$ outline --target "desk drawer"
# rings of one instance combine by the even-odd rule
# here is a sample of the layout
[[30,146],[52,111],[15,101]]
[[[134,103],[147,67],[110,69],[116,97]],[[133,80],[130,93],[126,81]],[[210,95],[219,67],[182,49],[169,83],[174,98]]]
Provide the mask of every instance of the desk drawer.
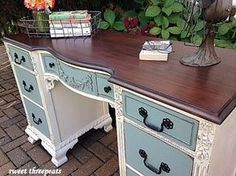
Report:
[[126,175],[129,176],[140,176],[137,174],[133,171],[127,167],[126,168]]
[[33,71],[33,66],[31,60],[31,58],[28,52],[25,51],[8,45],[9,47],[9,52],[11,57],[11,61],[18,65],[20,65]]
[[46,54],[42,54],[41,57],[42,55],[43,63],[44,70],[46,73],[50,73],[58,75],[58,66],[56,58],[55,59],[52,55]]
[[23,95],[27,96],[29,98],[40,105],[42,105],[41,97],[39,91],[37,81],[34,75],[27,71],[17,66],[14,66],[16,74],[17,79],[19,84],[20,89]]
[[27,115],[33,127],[34,127],[43,134],[47,137],[49,138],[50,137],[49,132],[48,126],[45,115],[44,110],[43,110],[39,107],[28,100],[24,98],[24,101],[26,108]]
[[[158,174],[151,171],[150,167],[156,168],[156,172],[161,169],[161,175],[176,176],[191,176],[192,169],[193,163],[193,159],[189,156],[163,142],[144,132],[125,122],[125,140],[126,158],[126,162],[132,167],[141,173],[146,176],[155,176]],[[146,167],[144,161],[147,165]]]
[[105,98],[109,98],[110,100],[114,100],[114,88],[112,83],[108,82],[108,80],[109,76],[100,74],[97,74],[97,79],[98,91],[98,95]]
[[[197,137],[198,125],[198,121],[187,117],[179,113],[173,111],[166,108],[144,99],[127,92],[123,93],[124,104],[124,115],[128,118],[137,122],[140,124],[145,126],[158,132],[168,138],[172,140],[193,150],[195,150],[196,143]],[[161,127],[163,127],[163,132],[161,128]]]
[[43,54],[42,57],[43,64],[45,72],[53,74],[58,77],[65,84],[77,90],[88,93],[93,95],[97,95],[97,89],[96,74],[92,72],[85,70],[80,69],[69,65],[59,60],[48,54]]

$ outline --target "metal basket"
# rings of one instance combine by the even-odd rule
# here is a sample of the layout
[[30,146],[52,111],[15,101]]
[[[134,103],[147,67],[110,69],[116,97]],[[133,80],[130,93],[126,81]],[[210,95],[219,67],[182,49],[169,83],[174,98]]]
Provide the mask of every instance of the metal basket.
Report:
[[[85,22],[82,20],[77,19],[67,20],[57,20],[57,24],[55,25],[53,20],[43,20],[37,21],[31,17],[27,17],[21,18],[17,24],[17,25],[20,29],[21,32],[27,34],[30,38],[35,37],[57,38],[72,37],[89,37],[95,35],[98,30],[98,27],[100,22],[101,16],[101,12],[99,11],[88,11],[89,14],[91,14],[91,18],[87,24],[86,22],[86,26],[84,26]],[[39,22],[43,23],[47,24],[43,26],[43,29],[37,25]]]

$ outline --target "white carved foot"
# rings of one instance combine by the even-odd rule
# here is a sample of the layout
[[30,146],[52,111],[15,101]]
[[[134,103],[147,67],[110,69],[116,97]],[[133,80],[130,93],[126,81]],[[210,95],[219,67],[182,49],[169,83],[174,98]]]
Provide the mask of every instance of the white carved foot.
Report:
[[52,157],[51,161],[58,167],[65,163],[65,162],[69,160],[68,159],[66,155],[66,154],[68,150],[73,148],[74,145],[78,142],[78,138],[77,138],[70,141],[65,141],[60,144],[57,146],[56,147],[51,144],[44,141],[41,142],[42,145],[48,152]]
[[68,161],[68,159],[66,155],[66,152],[64,155],[60,156],[59,155],[56,159],[56,157],[52,157],[51,161],[52,161],[53,164],[57,167],[61,166],[63,164]]
[[37,139],[38,140],[34,139],[33,138],[29,136],[28,139],[28,141],[32,144],[33,144],[37,141],[39,140]]
[[34,144],[37,140],[38,142],[39,138],[33,131],[30,126],[27,126],[26,130],[25,128],[25,131],[28,136],[28,141],[32,144]]
[[104,131],[107,132],[108,132],[113,128],[111,124],[112,124],[112,119],[109,114],[106,114],[104,120],[95,126],[94,129],[104,128]]
[[104,127],[104,131],[107,132],[111,131],[113,127],[110,123],[109,125],[105,126]]

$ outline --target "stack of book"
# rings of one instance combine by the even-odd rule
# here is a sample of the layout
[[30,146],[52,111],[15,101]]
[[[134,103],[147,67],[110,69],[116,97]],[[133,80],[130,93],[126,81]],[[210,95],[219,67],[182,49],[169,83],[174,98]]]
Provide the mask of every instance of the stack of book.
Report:
[[172,47],[170,41],[147,41],[143,44],[142,49],[139,55],[139,59],[142,60],[151,60],[162,61],[166,61],[168,60],[168,56],[172,51]]
[[87,10],[80,10],[76,11],[72,11],[54,12],[49,15],[50,34],[52,38],[64,37],[90,36],[91,34],[92,27],[91,26],[91,14],[88,13]]

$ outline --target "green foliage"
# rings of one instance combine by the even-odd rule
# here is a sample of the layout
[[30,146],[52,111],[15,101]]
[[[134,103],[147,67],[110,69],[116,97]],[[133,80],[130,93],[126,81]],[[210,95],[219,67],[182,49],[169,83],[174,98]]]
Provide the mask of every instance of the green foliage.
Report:
[[236,19],[234,18],[231,22],[225,23],[222,24],[218,26],[218,30],[215,42],[216,46],[226,48],[235,49],[236,51]]
[[[197,16],[198,20],[195,25],[186,28],[187,24],[187,17],[189,13],[184,7],[181,1],[169,0],[137,0],[135,1],[143,5],[146,3],[147,5],[144,11],[139,11],[140,28],[146,24],[154,24],[149,31],[150,34],[165,39],[179,40],[187,42],[196,43],[194,44],[200,45],[203,39],[204,33],[204,29],[206,24],[204,20],[202,20],[200,16]],[[234,49],[236,49],[236,19],[233,19],[233,21],[229,23],[224,23],[220,25],[216,28],[217,37],[215,41],[216,46]]]
[[160,14],[161,10],[158,6],[149,6],[146,11],[145,14],[147,17],[154,17]]
[[179,21],[183,19],[179,18],[181,17],[184,9],[184,7],[181,3],[174,0],[167,0],[163,1],[157,0],[151,0],[148,5],[147,10],[146,8],[145,14],[147,17],[151,17],[154,22],[155,26],[150,30],[150,34],[154,35],[159,36],[165,39],[169,39],[170,37],[174,36],[174,38],[180,38],[180,34],[183,29],[183,25],[178,24]]
[[103,19],[105,19],[101,21],[99,25],[99,28],[102,29],[106,30],[107,29],[114,29],[118,31],[123,31],[125,28],[124,24],[121,20],[121,19],[118,18],[118,15],[114,14],[116,13],[109,9],[106,9],[103,15]]
[[[136,0],[132,1],[122,0],[89,0],[91,1],[83,0],[71,0],[67,1],[61,0],[56,0],[56,4],[55,11],[62,10],[74,10],[78,9],[99,10],[103,12],[102,19],[99,25],[100,28],[106,30],[112,30],[132,32],[142,31],[149,32],[147,34],[170,40],[178,40],[188,42],[199,44],[203,41],[205,23],[200,17],[195,26],[186,28],[186,21],[189,13],[184,6],[182,0]],[[14,33],[18,31],[14,25],[21,17],[31,15],[31,11],[29,11],[25,8],[22,0],[9,0],[7,1],[0,1],[0,38],[7,33]],[[236,50],[236,18],[231,22],[225,22],[216,26],[215,30],[217,35],[216,36],[215,44],[219,47],[230,48]],[[131,17],[138,18],[139,22],[138,25],[131,29],[127,29],[127,24],[124,24],[125,19]]]
[[150,34],[155,35],[159,35],[161,33],[162,29],[158,27],[152,27],[154,28],[150,29],[150,32],[149,30]]

